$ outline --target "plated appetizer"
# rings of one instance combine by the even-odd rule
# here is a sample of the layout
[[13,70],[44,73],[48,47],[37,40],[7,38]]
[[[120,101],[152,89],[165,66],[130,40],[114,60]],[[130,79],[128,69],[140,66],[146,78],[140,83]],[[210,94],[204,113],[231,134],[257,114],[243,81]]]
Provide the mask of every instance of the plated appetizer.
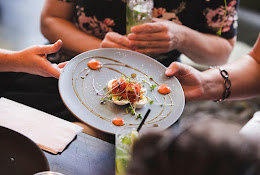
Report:
[[[157,89],[158,83],[155,82],[152,77],[145,76],[139,77],[133,72],[130,77],[121,76],[120,78],[112,79],[108,81],[106,86],[103,90],[96,90],[94,80],[93,78],[93,87],[97,95],[101,96],[101,104],[105,104],[108,101],[120,106],[128,105],[126,108],[126,114],[129,113],[133,115],[137,118],[142,118],[142,114],[137,111],[137,109],[144,108],[147,103],[158,105],[162,107],[168,106],[172,106],[172,104],[166,104],[164,99],[163,103],[158,99],[154,93],[155,87],[160,95],[166,95],[172,92],[169,86],[165,84],[160,85]],[[88,63],[88,68],[92,70],[98,70],[102,68],[102,64],[99,60],[95,59],[91,59]],[[125,125],[123,118],[119,117],[115,117],[112,121],[113,124],[117,126],[121,126]],[[147,91],[146,86],[151,91],[150,95],[152,95],[154,100],[147,96]],[[101,94],[101,91],[105,92]],[[87,76],[88,74],[84,75]]]
[[[108,101],[120,106],[129,105],[126,109],[126,113],[129,113],[136,116],[137,119],[143,117],[136,109],[144,108],[148,103],[156,105],[160,105],[161,107],[166,106],[172,106],[172,104],[167,104],[159,100],[154,93],[155,87],[159,94],[165,95],[170,94],[171,90],[169,86],[165,84],[160,85],[157,90],[157,84],[150,83],[153,81],[152,77],[137,77],[136,74],[131,74],[131,77],[127,77],[123,76],[119,78],[109,80],[106,87],[101,91],[96,89],[94,85],[94,79],[93,82],[93,86],[97,94],[98,95],[102,96],[101,100],[101,104],[105,104]],[[112,123],[115,125],[120,126],[124,125],[124,122],[122,118],[120,118],[120,122],[118,122],[118,116]],[[146,90],[147,84],[150,90],[154,100],[147,96],[147,88]],[[99,93],[104,90],[104,95]]]
[[149,101],[149,100],[146,96],[146,88],[142,87],[143,86],[134,79],[126,78],[124,76],[118,79],[113,79],[108,82],[107,86],[109,93],[110,95],[111,93],[111,98],[112,102],[118,105],[124,105],[129,104],[133,105],[134,108],[143,108]]

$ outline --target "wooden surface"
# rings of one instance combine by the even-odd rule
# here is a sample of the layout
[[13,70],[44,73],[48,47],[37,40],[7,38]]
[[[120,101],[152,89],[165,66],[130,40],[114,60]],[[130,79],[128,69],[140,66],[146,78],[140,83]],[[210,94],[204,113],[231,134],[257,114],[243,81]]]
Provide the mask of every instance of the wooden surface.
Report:
[[68,146],[63,152],[57,155],[52,154],[44,151],[49,163],[50,169],[52,171],[63,173],[65,175],[115,175],[115,145],[96,138],[83,133],[80,133]]

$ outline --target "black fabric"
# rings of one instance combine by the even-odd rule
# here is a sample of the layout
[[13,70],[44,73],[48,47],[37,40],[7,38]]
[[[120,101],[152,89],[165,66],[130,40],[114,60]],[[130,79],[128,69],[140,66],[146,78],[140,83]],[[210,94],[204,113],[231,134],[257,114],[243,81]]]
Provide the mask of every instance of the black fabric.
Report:
[[[207,33],[217,35],[217,31],[222,27],[221,37],[228,39],[232,38],[236,35],[237,31],[237,12],[239,5],[239,0],[226,0],[227,4],[226,18],[224,18],[225,14],[225,0],[173,0],[175,1],[167,0],[154,0],[154,9],[158,13],[154,13],[153,16],[158,18],[162,18],[179,23],[186,26],[203,33]],[[163,14],[166,11],[168,13],[167,15]]]
[[[237,35],[237,12],[239,4],[239,0],[226,0],[227,4],[227,9],[225,9],[225,0],[154,0],[153,17],[164,19],[183,25],[203,33],[217,35],[218,31],[222,31],[220,37],[230,39]],[[58,0],[68,3],[75,3],[75,12],[73,18],[74,24],[82,31],[86,33],[102,39],[104,38],[107,32],[115,31],[123,35],[126,33],[126,0]],[[181,53],[175,50],[152,57],[163,63],[162,59],[169,59],[172,61],[176,61],[179,57]]]
[[[222,25],[224,29],[221,36],[225,38],[233,38],[236,34],[237,11],[239,4],[239,0],[227,0],[227,11],[226,15],[227,17],[223,24],[223,20],[225,15],[225,0],[158,0],[154,0],[153,17],[162,18],[182,24],[196,30],[206,33],[216,34]],[[93,35],[102,39],[105,35],[105,33],[112,30],[121,34],[126,34],[126,9],[125,0],[74,0],[75,4],[74,22],[79,28],[85,32]]]
[[69,112],[63,103],[60,97],[58,89],[58,80],[54,78],[47,78],[35,75],[32,75],[24,73],[0,73],[0,79],[1,83],[0,90],[0,97],[4,97],[9,99],[43,111],[69,121],[79,121],[74,115]]
[[77,24],[80,24],[80,18],[86,17],[88,18],[84,18],[84,22],[82,27],[87,31],[91,32],[94,35],[99,38],[103,39],[107,31],[112,31],[112,30],[117,32],[121,34],[125,34],[126,32],[126,5],[123,1],[119,0],[76,0],[76,5],[77,3],[74,19]]

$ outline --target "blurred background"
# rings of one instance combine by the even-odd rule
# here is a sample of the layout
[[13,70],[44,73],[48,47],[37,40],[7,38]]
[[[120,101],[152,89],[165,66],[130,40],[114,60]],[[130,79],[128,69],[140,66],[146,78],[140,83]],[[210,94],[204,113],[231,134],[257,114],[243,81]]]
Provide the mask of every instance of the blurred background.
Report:
[[[47,41],[42,35],[40,31],[40,14],[45,0],[0,0],[0,48],[15,50],[20,50],[29,46],[48,43]],[[182,118],[183,119],[188,118],[209,117],[215,117],[233,121],[242,125],[248,121],[252,117],[253,113],[260,109],[260,97],[254,99],[231,102],[216,103],[211,101],[201,102],[194,102],[186,104]],[[246,54],[253,45],[260,31],[260,0],[241,0],[240,7],[238,14],[239,18],[238,37],[238,41],[230,58],[230,62],[242,55]],[[206,66],[195,64],[183,55],[182,61],[195,67],[202,70],[206,68]],[[242,74],[240,78],[246,78]]]
[[47,42],[40,32],[40,14],[45,0],[0,0],[0,47],[3,48],[15,50],[20,50],[32,45],[37,44],[43,44]]

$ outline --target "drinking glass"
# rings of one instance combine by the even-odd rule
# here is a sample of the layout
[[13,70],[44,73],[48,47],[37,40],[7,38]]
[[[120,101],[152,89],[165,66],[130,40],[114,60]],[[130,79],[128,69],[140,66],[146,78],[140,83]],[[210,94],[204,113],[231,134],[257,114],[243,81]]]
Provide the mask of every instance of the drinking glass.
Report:
[[117,133],[116,134],[116,145],[115,143],[116,149],[115,163],[116,165],[116,175],[126,175],[127,167],[131,157],[132,147],[134,143],[138,136],[138,131],[137,133],[136,128],[130,127],[125,127]]
[[131,33],[131,27],[133,26],[142,24],[146,22],[151,22],[152,18],[152,11],[154,3],[153,0],[127,0],[126,13],[126,30],[127,34]]

